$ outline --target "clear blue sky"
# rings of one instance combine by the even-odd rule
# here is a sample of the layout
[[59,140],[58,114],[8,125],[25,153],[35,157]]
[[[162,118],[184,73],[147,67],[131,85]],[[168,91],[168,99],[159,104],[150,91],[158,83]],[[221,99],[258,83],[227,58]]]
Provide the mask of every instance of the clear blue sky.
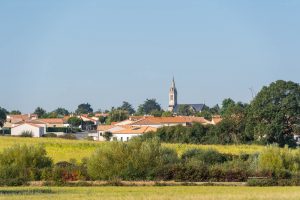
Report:
[[209,0],[205,1],[195,0],[153,0],[149,1],[133,0],[86,1],[66,0],[41,1],[37,0],[2,0],[0,4],[0,65],[1,85],[0,106],[10,110],[18,109],[24,112],[32,112],[38,105],[50,111],[58,107],[64,107],[72,111],[81,103],[89,102],[95,110],[119,106],[124,99],[137,106],[147,98],[156,98],[164,109],[168,105],[168,92],[173,74],[176,81],[180,103],[205,103],[211,106],[221,102],[225,98],[230,97],[237,101],[249,102],[251,98],[250,86],[257,92],[262,86],[278,79],[300,82],[300,1],[296,0],[247,0],[239,1]]

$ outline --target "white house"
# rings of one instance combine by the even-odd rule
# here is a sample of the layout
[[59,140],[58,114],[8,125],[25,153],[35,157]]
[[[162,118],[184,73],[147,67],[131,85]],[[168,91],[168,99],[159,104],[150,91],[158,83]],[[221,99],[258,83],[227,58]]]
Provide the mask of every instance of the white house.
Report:
[[132,138],[138,136],[140,136],[151,131],[156,132],[157,130],[157,128],[152,127],[148,126],[144,126],[142,127],[129,127],[125,129],[116,131],[113,132],[112,140],[119,141],[128,141]]
[[45,127],[37,124],[25,123],[14,126],[14,127],[11,128],[11,135],[14,136],[20,136],[25,132],[30,132],[32,135],[32,137],[40,137],[45,134]]
[[127,141],[131,139],[133,137],[139,136],[150,131],[155,131],[158,129],[153,127],[147,126],[143,126],[139,127],[126,125],[121,126],[111,125],[99,125],[97,129],[97,133],[90,133],[89,136],[93,137],[94,140],[103,141],[105,141],[105,138],[103,136],[105,132],[110,132],[112,133],[112,137],[111,140],[120,141]]

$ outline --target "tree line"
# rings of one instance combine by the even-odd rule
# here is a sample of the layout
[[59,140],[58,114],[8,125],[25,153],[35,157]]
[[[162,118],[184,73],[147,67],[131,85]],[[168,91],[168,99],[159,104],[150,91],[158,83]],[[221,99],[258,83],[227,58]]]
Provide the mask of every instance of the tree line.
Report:
[[174,127],[164,127],[159,129],[155,134],[149,133],[143,136],[144,138],[157,137],[163,142],[207,144],[239,144],[248,143],[271,144],[276,143],[282,147],[286,145],[293,147],[297,146],[294,137],[295,134],[300,134],[300,88],[299,84],[289,81],[288,82],[280,80],[262,88],[255,98],[248,104],[233,101],[232,99],[225,99],[219,112],[208,109],[200,115],[211,117],[215,113],[222,115],[222,121],[215,126],[195,124],[189,127],[178,126]]

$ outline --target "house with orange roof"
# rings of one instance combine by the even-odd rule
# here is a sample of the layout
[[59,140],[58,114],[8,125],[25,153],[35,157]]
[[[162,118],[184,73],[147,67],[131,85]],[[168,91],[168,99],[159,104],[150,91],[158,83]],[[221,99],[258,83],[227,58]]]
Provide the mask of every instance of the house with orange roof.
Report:
[[67,127],[68,125],[64,120],[63,118],[46,118],[42,119],[40,119],[36,120],[44,123],[45,123],[47,127]]
[[212,117],[212,122],[210,122],[214,125],[215,125],[221,122],[222,121],[222,117],[220,115],[216,115]]
[[124,129],[116,131],[113,132],[112,140],[117,141],[128,141],[134,137],[140,136],[146,133],[151,132],[156,132],[157,130],[157,128],[152,127],[148,126],[138,127],[131,126]]
[[202,117],[182,116],[177,116],[173,117],[149,117],[143,118],[134,122],[129,125],[134,126],[150,126],[156,128],[160,128],[166,126],[174,126],[178,125],[187,126],[192,124],[193,123],[200,123],[204,125],[212,124],[211,123],[211,122]]
[[28,120],[33,120],[38,119],[38,116],[35,114],[22,114],[18,115],[7,115],[7,117],[6,121],[12,124],[20,122],[24,122]]
[[106,131],[107,132],[111,132],[112,134],[111,142],[112,141],[127,141],[131,139],[133,137],[139,136],[148,132],[157,130],[157,128],[152,127],[148,126],[144,126],[140,127],[127,125],[118,126],[114,125],[99,125],[97,129],[97,133],[90,133],[89,136],[98,141],[105,141],[105,138],[103,137]]
[[45,126],[37,124],[25,122],[26,123],[19,124],[11,128],[11,135],[14,136],[20,136],[25,132],[33,134],[32,135],[32,137],[40,137],[45,134]]

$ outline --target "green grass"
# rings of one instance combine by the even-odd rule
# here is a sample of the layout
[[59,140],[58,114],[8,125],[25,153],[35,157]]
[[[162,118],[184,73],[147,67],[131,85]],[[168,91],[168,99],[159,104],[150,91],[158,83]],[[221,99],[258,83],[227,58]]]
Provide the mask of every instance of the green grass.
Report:
[[[97,148],[103,148],[111,143],[107,142],[98,142],[94,141],[74,140],[70,140],[58,138],[33,138],[11,137],[0,137],[0,152],[5,148],[10,147],[16,144],[36,145],[40,144],[44,145],[46,149],[49,156],[53,158],[54,162],[63,161],[68,161],[71,159],[75,159],[78,161],[85,157],[89,157]],[[178,153],[180,155],[187,150],[192,148],[207,149],[211,148],[216,150],[222,153],[228,153],[237,155],[241,153],[252,153],[259,152],[266,147],[255,145],[203,145],[181,144],[162,144],[165,146],[176,150]]]
[[160,200],[205,200],[241,200],[239,199],[248,200],[295,200],[300,199],[300,187],[267,187],[269,188],[261,187],[220,187],[198,186],[173,186],[171,187],[72,187],[49,187],[45,188],[37,187],[16,187],[0,188],[0,200],[7,200],[5,199],[14,200],[42,200],[46,199],[57,200],[63,200],[67,199],[78,200],[84,199],[89,200],[103,199],[108,200],[131,200],[135,199]]

